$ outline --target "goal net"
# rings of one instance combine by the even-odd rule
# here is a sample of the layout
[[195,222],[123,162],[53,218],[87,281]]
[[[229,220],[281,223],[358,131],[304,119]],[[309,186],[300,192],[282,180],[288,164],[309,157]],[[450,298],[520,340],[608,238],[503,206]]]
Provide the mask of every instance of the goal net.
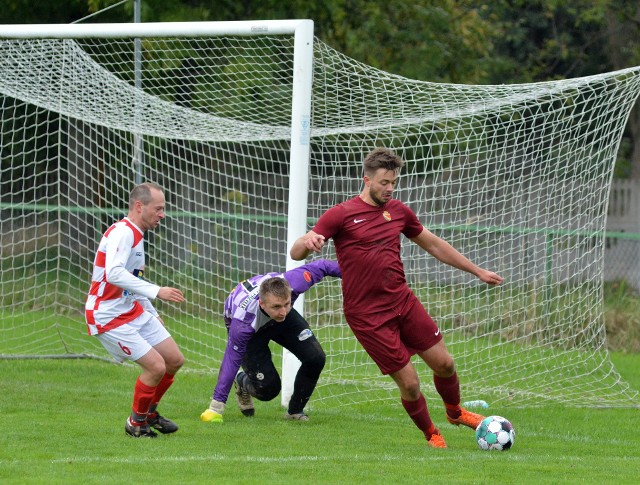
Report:
[[[621,380],[608,355],[603,315],[603,258],[608,197],[616,155],[628,115],[640,91],[640,67],[578,79],[519,85],[475,86],[431,83],[403,78],[356,62],[314,38],[311,117],[297,131],[292,119],[295,37],[257,26],[252,35],[216,34],[137,36],[124,33],[110,37],[57,38],[39,34],[35,25],[33,37],[0,39],[1,264],[0,357],[109,357],[96,340],[86,335],[83,308],[98,239],[111,223],[125,215],[130,191],[137,181],[152,180],[166,188],[168,215],[157,230],[147,233],[147,277],[155,283],[183,288],[189,301],[181,306],[155,302],[186,357],[187,369],[217,374],[227,337],[221,317],[224,299],[236,283],[249,275],[286,269],[288,243],[306,231],[327,208],[361,191],[361,159],[375,146],[393,147],[407,162],[394,196],[410,205],[427,228],[444,238],[473,261],[504,276],[505,284],[489,288],[469,275],[442,264],[403,238],[402,251],[409,283],[439,325],[460,374],[464,399],[484,399],[496,405],[532,406],[551,401],[574,406],[638,406],[638,393]],[[398,397],[394,385],[364,353],[344,321],[339,279],[318,284],[304,296],[304,313],[329,356],[311,405],[335,405]],[[428,399],[436,399],[428,367],[415,361]],[[308,167],[291,162],[293,143],[308,147]],[[291,207],[302,208],[308,219],[292,234]],[[331,243],[322,256],[334,256]]]

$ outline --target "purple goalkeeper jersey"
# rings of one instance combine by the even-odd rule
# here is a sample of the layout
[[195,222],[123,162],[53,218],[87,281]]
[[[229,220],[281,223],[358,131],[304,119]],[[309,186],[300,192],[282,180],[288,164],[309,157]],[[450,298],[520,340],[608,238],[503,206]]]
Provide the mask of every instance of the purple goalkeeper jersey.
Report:
[[256,275],[243,281],[237,285],[226,300],[224,306],[224,319],[228,332],[228,340],[213,395],[213,399],[222,403],[226,403],[230,391],[236,374],[239,369],[249,341],[256,332],[272,319],[259,308],[259,288],[263,280],[274,277],[282,277],[288,281],[292,290],[292,305],[300,295],[327,276],[341,277],[341,273],[337,262],[322,259],[308,263],[283,273],[269,273],[262,275]]

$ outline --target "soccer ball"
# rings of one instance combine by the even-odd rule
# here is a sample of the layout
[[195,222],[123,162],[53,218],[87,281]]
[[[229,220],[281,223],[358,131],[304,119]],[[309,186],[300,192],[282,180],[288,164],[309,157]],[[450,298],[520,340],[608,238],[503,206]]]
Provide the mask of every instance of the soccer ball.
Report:
[[515,439],[515,431],[511,423],[503,417],[499,416],[488,416],[480,423],[476,429],[476,440],[480,449],[485,450],[508,450],[513,446]]

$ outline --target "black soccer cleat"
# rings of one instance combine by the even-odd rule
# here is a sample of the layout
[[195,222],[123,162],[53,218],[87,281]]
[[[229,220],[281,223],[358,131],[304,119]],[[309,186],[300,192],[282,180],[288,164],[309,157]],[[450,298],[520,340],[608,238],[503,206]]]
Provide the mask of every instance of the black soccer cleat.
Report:
[[125,433],[134,438],[156,438],[157,435],[150,427],[146,422],[136,425],[131,422],[130,418],[127,418],[125,426]]
[[176,423],[154,412],[147,417],[147,424],[151,427],[163,434],[167,434],[176,432],[179,428]]
[[255,415],[255,410],[253,400],[251,394],[243,388],[239,380],[239,379],[243,373],[241,370],[236,376],[234,381],[236,389],[236,399],[239,407],[243,415],[247,417],[251,417]]

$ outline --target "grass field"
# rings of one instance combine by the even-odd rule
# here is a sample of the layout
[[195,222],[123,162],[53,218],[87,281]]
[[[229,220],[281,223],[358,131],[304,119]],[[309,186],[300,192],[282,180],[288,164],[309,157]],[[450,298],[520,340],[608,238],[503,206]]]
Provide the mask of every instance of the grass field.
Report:
[[[491,407],[488,412],[509,417],[516,429],[516,444],[509,452],[484,452],[477,449],[472,430],[460,429],[445,423],[441,404],[430,396],[432,416],[450,445],[446,450],[430,450],[396,400],[348,406],[332,406],[329,401],[312,408],[310,423],[285,422],[279,400],[258,404],[255,418],[244,418],[230,398],[224,424],[204,424],[197,417],[207,407],[215,376],[192,372],[180,373],[160,410],[182,426],[178,433],[153,440],[134,440],[124,435],[123,427],[130,403],[132,386],[139,371],[131,366],[119,366],[94,360],[0,360],[2,391],[0,395],[0,484],[55,484],[140,483],[148,480],[156,483],[277,484],[318,483],[328,484],[461,483],[539,484],[544,483],[637,483],[640,472],[640,409],[581,409],[550,406],[523,409]],[[636,389],[640,389],[640,354],[614,353],[614,363],[625,379]]]

